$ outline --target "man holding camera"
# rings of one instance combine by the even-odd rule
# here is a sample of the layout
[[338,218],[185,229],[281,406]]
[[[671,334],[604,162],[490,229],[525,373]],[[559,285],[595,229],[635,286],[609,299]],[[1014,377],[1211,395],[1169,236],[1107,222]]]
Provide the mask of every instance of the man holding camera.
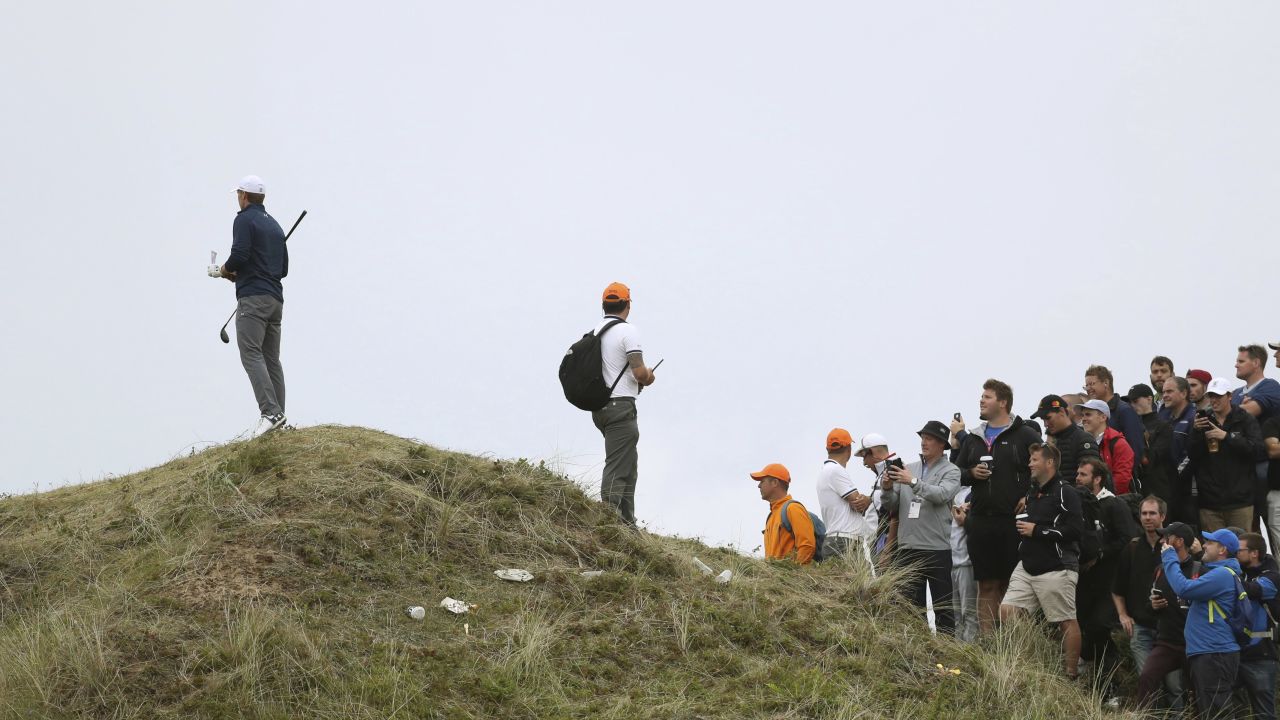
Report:
[[1206,396],[1212,405],[1210,410],[1198,412],[1189,441],[1189,470],[1198,485],[1201,529],[1210,532],[1233,526],[1247,528],[1252,526],[1257,479],[1255,465],[1263,447],[1260,429],[1256,419],[1242,408],[1232,406],[1231,383],[1224,378],[1215,378],[1206,389]]
[[951,579],[950,504],[960,486],[960,470],[943,456],[950,436],[947,426],[938,421],[929,421],[919,432],[921,452],[920,461],[902,465],[890,465],[882,481],[882,505],[886,508],[894,508],[899,519],[894,564],[900,567],[914,568],[916,572],[904,588],[913,603],[922,609],[926,607],[926,581],[932,599],[938,632],[954,633],[955,621],[951,606],[952,584]]
[[1065,671],[1069,679],[1077,678],[1081,647],[1081,634],[1076,615],[1076,589],[1079,569],[1078,556],[1083,520],[1079,493],[1062,479],[1058,471],[1059,453],[1055,446],[1036,443],[1030,447],[1029,470],[1035,486],[1027,497],[1026,512],[1017,516],[1014,526],[1022,539],[1018,552],[1019,560],[1012,574],[1008,589],[999,608],[1001,621],[1011,620],[1021,612],[1033,613],[1042,609],[1047,622],[1060,626],[1063,637]]
[[[1161,560],[1156,565],[1153,575],[1145,576],[1139,571],[1131,581],[1146,590],[1143,612],[1151,615],[1155,622],[1154,641],[1139,668],[1140,674],[1137,690],[1138,707],[1148,707],[1153,703],[1162,684],[1170,691],[1172,709],[1179,709],[1183,706],[1184,672],[1187,663],[1185,629],[1189,603],[1178,598],[1169,583]],[[1200,575],[1202,567],[1193,555],[1200,550],[1191,526],[1180,522],[1174,522],[1155,531],[1161,541],[1157,549],[1161,553],[1166,546],[1172,548],[1176,556],[1178,567],[1183,577],[1195,581]]]
[[1170,587],[1178,599],[1189,601],[1185,630],[1186,652],[1197,704],[1202,720],[1223,720],[1229,717],[1230,698],[1236,682],[1240,656],[1240,646],[1227,619],[1233,615],[1236,602],[1236,580],[1243,572],[1235,556],[1239,549],[1239,540],[1230,530],[1220,529],[1213,532],[1204,532],[1203,571],[1195,578],[1188,578],[1183,569],[1181,556],[1167,539],[1162,546],[1162,567]]

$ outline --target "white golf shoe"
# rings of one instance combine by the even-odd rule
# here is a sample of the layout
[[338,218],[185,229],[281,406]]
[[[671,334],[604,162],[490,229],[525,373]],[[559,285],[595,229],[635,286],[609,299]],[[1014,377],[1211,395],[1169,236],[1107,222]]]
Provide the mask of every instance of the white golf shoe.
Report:
[[275,430],[279,428],[285,424],[286,420],[285,414],[281,413],[273,416],[262,416],[259,421],[252,434],[253,439],[259,437]]

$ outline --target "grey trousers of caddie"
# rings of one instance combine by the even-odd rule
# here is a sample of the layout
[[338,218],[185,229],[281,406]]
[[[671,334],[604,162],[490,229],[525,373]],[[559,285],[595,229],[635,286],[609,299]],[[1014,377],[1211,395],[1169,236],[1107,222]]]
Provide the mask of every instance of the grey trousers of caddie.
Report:
[[283,303],[270,295],[255,295],[239,298],[236,322],[237,342],[242,364],[248,376],[262,416],[271,416],[284,413],[285,403],[285,386],[283,370],[279,360]]
[[616,398],[609,401],[605,407],[592,413],[592,420],[604,437],[606,458],[601,483],[601,500],[615,508],[625,522],[634,527],[636,523],[634,498],[638,475],[638,452],[637,448],[639,436],[635,399]]

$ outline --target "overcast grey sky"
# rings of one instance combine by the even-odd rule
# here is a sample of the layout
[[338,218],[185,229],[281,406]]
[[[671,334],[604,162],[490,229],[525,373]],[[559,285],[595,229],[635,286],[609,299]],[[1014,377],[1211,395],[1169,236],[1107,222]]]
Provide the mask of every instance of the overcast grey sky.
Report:
[[6,244],[2,492],[21,492],[146,468],[201,442],[229,440],[256,421],[256,406],[233,347],[220,344],[216,331],[234,306],[232,286],[203,276],[210,249],[227,256],[237,178],[255,172],[268,183],[267,208],[287,226],[303,208],[311,212],[291,242],[283,352],[292,422],[362,424],[466,452],[557,460],[569,473],[598,478],[603,444],[588,415],[565,403],[554,375],[565,347],[597,321],[600,290],[613,280],[629,283],[648,359],[666,358],[657,385],[642,395],[638,516],[656,530],[756,547],[766,511],[746,473],[773,461],[790,466],[796,497],[809,502],[828,429],[882,433],[910,457],[922,422],[960,411],[974,419],[981,382],[991,375],[1012,383],[1017,413],[1029,416],[1041,394],[1077,389],[1089,363],[1110,365],[1120,390],[1144,380],[1151,355],[1229,374],[1238,344],[1280,339],[1273,299],[1280,203],[1280,50],[1275,2],[698,3],[315,3],[26,3],[7,8],[0,41],[6,74],[0,207]]

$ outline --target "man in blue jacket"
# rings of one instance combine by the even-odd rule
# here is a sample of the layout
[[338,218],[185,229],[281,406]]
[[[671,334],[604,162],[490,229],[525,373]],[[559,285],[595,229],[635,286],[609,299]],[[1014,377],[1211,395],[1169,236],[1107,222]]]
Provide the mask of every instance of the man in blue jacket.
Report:
[[221,276],[235,283],[238,307],[236,317],[237,342],[242,364],[249,378],[260,412],[260,419],[253,432],[254,438],[285,425],[285,382],[279,357],[283,303],[282,279],[288,275],[288,257],[285,234],[278,223],[264,210],[265,187],[260,177],[249,175],[242,180],[236,190],[237,200],[240,210],[233,223],[233,242],[230,255],[220,270]]
[[1239,667],[1240,646],[1227,620],[1235,608],[1237,580],[1243,573],[1235,554],[1239,551],[1239,542],[1235,534],[1224,528],[1211,533],[1202,533],[1204,539],[1203,570],[1197,579],[1187,579],[1182,570],[1177,553],[1167,542],[1162,543],[1162,564],[1169,584],[1178,597],[1191,603],[1185,625],[1186,652],[1197,703],[1204,720],[1215,720],[1229,717],[1229,703]]

